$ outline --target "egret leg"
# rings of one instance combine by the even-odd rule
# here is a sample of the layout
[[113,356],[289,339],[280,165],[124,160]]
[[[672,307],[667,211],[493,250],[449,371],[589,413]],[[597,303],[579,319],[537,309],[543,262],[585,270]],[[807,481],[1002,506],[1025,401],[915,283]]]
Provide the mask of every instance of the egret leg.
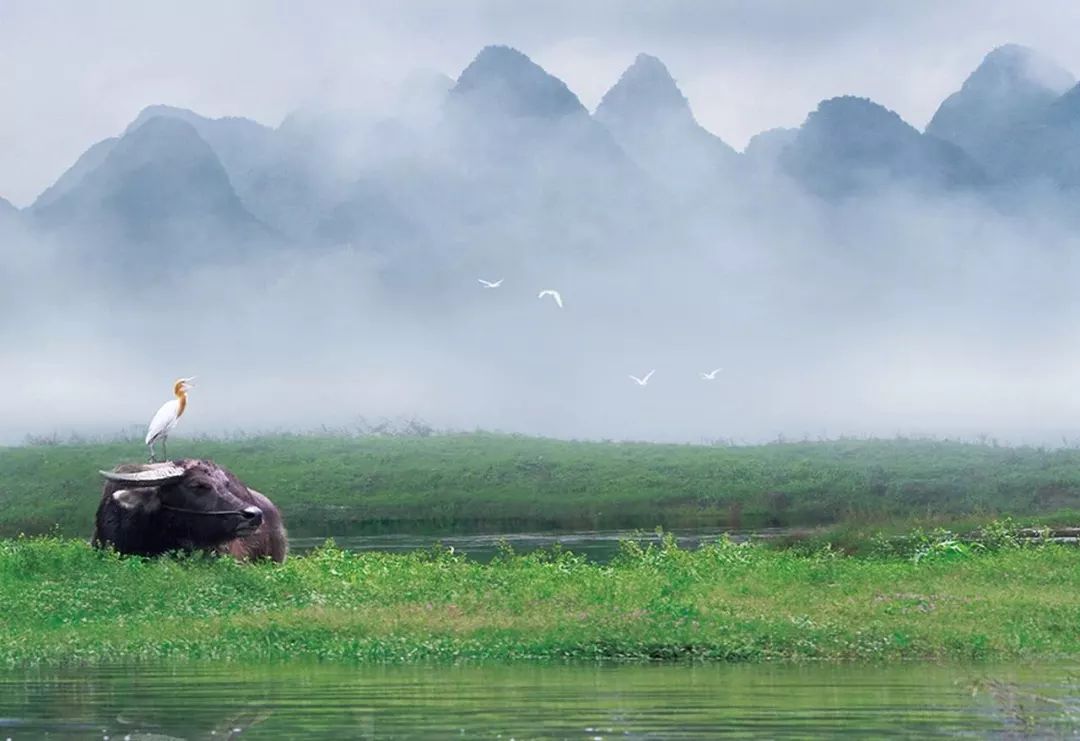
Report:
[[155,462],[155,456],[153,442],[148,444],[150,453],[149,458],[149,462],[151,463]]
[[161,441],[163,448],[163,460],[168,461],[167,448],[167,437],[163,437]]

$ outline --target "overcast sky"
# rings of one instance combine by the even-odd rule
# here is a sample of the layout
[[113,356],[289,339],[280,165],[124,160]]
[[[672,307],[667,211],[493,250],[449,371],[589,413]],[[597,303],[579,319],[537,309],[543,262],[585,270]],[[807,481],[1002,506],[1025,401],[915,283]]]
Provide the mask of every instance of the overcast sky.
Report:
[[666,62],[704,125],[739,149],[761,129],[798,125],[820,99],[846,93],[870,96],[921,129],[944,96],[955,90],[990,48],[1011,41],[1040,48],[1075,73],[1080,71],[1080,3],[1075,0],[814,0],[548,0],[541,2],[415,0],[374,2],[255,0],[154,2],[145,0],[0,0],[0,196],[26,206],[93,142],[119,132],[146,104],[165,103],[188,107],[209,116],[244,115],[274,125],[292,108],[326,99],[352,104],[378,99],[371,92],[419,67],[457,75],[485,43],[514,45],[568,84],[591,109],[639,50],[656,54]]

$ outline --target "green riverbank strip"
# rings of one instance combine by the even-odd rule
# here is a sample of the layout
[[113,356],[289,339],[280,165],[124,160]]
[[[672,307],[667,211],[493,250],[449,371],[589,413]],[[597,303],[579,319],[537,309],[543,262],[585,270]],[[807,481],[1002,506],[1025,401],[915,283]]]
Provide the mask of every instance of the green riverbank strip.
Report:
[[[396,532],[447,532],[700,526],[749,527],[909,521],[983,521],[1001,515],[1066,525],[1080,525],[1080,449],[1051,450],[924,440],[846,440],[733,447],[563,441],[505,435],[479,433],[425,437],[274,436],[226,441],[177,439],[169,442],[171,455],[212,458],[276,501],[294,537]],[[40,445],[0,449],[0,537],[49,533],[89,538],[102,485],[96,470],[145,458],[144,445],[131,443]]]
[[0,664],[10,666],[148,660],[281,660],[297,658],[353,662],[410,662],[430,660],[702,660],[735,661],[823,659],[984,659],[1080,656],[1080,550],[1070,546],[1004,547],[994,550],[940,543],[915,558],[842,556],[826,551],[808,555],[722,542],[690,551],[666,545],[644,548],[627,543],[615,563],[600,566],[567,554],[506,555],[484,565],[442,551],[404,555],[349,553],[330,547],[280,565],[241,565],[227,559],[124,559],[90,549],[84,542],[64,539],[0,540]]

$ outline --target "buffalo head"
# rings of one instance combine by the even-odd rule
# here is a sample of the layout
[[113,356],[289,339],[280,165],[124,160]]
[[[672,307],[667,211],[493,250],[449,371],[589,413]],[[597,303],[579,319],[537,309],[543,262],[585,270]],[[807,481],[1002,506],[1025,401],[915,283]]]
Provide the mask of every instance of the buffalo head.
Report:
[[[249,489],[227,470],[208,461],[185,460],[173,462],[122,466],[113,471],[101,471],[106,482],[98,512],[94,543],[100,545],[111,545],[122,553],[153,555],[176,550],[237,550],[232,547],[234,541],[262,542],[279,534],[284,544],[284,533],[278,511],[265,497]],[[274,553],[256,554],[251,556],[270,555],[276,558]],[[260,550],[249,546],[245,551]]]

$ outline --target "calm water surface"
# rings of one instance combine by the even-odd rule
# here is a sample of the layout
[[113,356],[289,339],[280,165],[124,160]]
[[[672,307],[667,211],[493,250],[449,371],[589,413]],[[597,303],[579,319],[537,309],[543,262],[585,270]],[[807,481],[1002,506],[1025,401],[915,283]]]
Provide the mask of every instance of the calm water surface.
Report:
[[[377,551],[401,553],[430,548],[438,543],[481,561],[491,560],[503,543],[509,544],[517,553],[527,553],[542,548],[549,549],[556,545],[599,561],[606,561],[617,552],[621,540],[633,539],[643,542],[659,542],[660,537],[655,533],[636,530],[593,530],[564,532],[519,532],[461,535],[430,535],[400,534],[333,537],[339,547],[356,551]],[[712,542],[726,534],[736,541],[772,538],[796,532],[791,529],[777,528],[748,531],[734,531],[710,528],[671,531],[681,547],[691,548],[707,542]],[[323,544],[326,537],[311,538],[290,538],[290,547],[293,553],[303,553]]]
[[796,665],[662,665],[650,666],[514,665],[377,667],[306,664],[235,666],[187,665],[8,672],[0,680],[0,740],[49,738],[124,739],[282,739],[323,738],[648,739],[730,737],[748,738],[897,737],[1054,738],[1080,735],[1080,676],[1075,665],[965,666],[911,663],[885,666],[838,664]]

